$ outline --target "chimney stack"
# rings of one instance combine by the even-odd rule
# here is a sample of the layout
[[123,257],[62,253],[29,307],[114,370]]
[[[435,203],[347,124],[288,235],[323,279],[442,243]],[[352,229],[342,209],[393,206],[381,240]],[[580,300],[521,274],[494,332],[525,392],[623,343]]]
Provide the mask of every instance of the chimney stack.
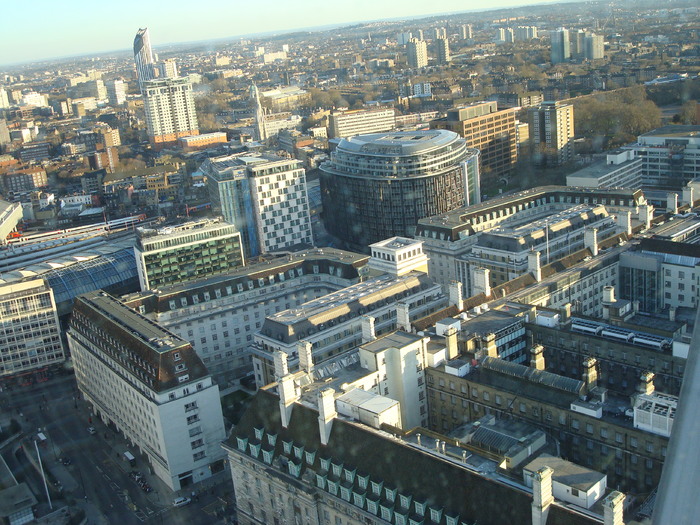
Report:
[[678,213],[678,197],[677,193],[673,192],[669,192],[667,195],[667,199],[666,212],[675,215]]
[[653,210],[654,210],[653,206],[647,204],[639,207],[639,221],[643,223],[643,229],[649,229],[651,226],[651,221],[653,218]]
[[481,338],[481,347],[483,352],[485,356],[489,357],[498,358],[497,345],[496,347],[495,341],[496,337],[494,333],[490,333]]
[[530,352],[531,356],[530,367],[539,370],[545,370],[546,366],[544,356],[544,348],[541,344],[537,344],[532,346]]
[[490,270],[485,268],[474,268],[473,271],[472,287],[472,291],[473,295],[477,295],[483,293],[487,297],[491,297],[490,278]]
[[396,311],[397,317],[397,329],[402,330],[409,333],[412,331],[411,326],[409,312],[409,307],[408,303],[402,302],[398,302]]
[[274,363],[275,377],[278,382],[285,376],[289,374],[288,357],[286,353],[279,350],[274,351]]
[[300,369],[308,373],[312,373],[314,367],[312,353],[312,343],[302,340],[297,343],[297,347],[300,363]]
[[318,422],[319,420],[320,439],[322,445],[327,445],[329,440],[333,420],[338,416],[335,407],[335,391],[329,387],[319,392],[318,402],[319,410]]
[[376,339],[375,324],[375,318],[365,314],[362,318],[362,342],[365,343],[372,341]]
[[449,327],[445,333],[445,337],[448,357],[448,361],[457,358],[459,354],[458,350],[457,337],[457,331],[453,326]]
[[554,501],[552,490],[552,481],[553,469],[546,466],[537,471],[533,476],[533,501],[531,505],[532,513],[532,525],[546,525],[549,507]]
[[627,210],[626,211],[622,211],[618,213],[617,219],[618,225],[628,236],[631,236],[632,234],[631,211]]
[[655,390],[654,382],[654,373],[649,371],[641,373],[643,374],[640,377],[640,381],[638,385],[637,390],[640,394],[644,394],[649,395],[653,394]]
[[593,256],[598,256],[598,249],[597,228],[586,228],[584,232],[584,247],[590,249]]
[[597,361],[594,357],[589,357],[584,359],[583,366],[583,380],[586,385],[588,393],[592,390],[597,387],[598,378],[598,374],[596,368]]
[[536,281],[539,282],[542,280],[541,267],[540,252],[532,250],[528,254],[528,272],[532,273]]
[[457,281],[452,281],[449,285],[449,304],[457,306],[459,312],[463,312],[463,286],[461,282]]
[[296,389],[295,383],[292,375],[286,375],[278,381],[278,388],[280,399],[281,422],[283,427],[287,428],[289,424],[291,416],[293,405],[299,398],[299,395]]
[[623,516],[625,495],[617,491],[613,491],[603,500],[604,516],[604,520],[603,525],[624,525]]
[[607,303],[610,304],[615,302],[616,301],[615,296],[615,287],[613,286],[605,286],[603,289],[603,303]]
[[694,203],[694,188],[691,186],[687,186],[682,189],[682,204],[687,204],[692,210]]

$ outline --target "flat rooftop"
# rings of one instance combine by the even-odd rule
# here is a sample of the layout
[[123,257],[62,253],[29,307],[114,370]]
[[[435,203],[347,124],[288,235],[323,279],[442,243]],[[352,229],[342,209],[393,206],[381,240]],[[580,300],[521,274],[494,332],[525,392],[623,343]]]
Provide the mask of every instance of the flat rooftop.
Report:
[[402,348],[422,339],[423,337],[399,330],[386,335],[367,343],[361,345],[361,348],[374,353],[383,351],[392,348]]
[[494,333],[506,328],[519,321],[520,319],[506,313],[492,310],[489,310],[470,319],[462,321],[462,326],[461,328],[462,332],[483,334]]
[[418,131],[375,133],[360,135],[344,139],[338,144],[338,149],[361,154],[384,156],[390,155],[407,156],[422,154],[447,145],[454,142],[463,140],[460,136],[450,130],[430,130],[428,131]]
[[700,136],[700,126],[692,125],[668,125],[660,127],[641,135],[641,137],[652,136],[664,136],[680,138],[685,137],[695,137]]

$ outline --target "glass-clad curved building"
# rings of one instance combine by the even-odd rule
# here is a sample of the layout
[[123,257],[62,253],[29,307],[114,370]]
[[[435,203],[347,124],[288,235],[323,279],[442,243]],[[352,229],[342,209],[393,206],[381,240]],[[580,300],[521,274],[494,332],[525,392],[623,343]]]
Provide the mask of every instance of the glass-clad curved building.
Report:
[[324,223],[328,231],[354,249],[365,250],[369,244],[394,236],[412,236],[418,221],[422,218],[442,213],[480,201],[478,150],[467,148],[465,140],[453,132],[445,130],[394,132],[361,135],[342,140],[332,154],[330,160],[321,165],[320,179],[324,211]]

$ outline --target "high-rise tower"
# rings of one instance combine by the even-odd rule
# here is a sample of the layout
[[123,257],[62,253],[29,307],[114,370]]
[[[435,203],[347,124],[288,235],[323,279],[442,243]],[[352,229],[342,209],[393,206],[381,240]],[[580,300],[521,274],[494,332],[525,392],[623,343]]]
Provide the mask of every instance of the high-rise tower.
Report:
[[535,160],[542,164],[559,165],[571,161],[574,155],[574,110],[573,105],[559,102],[543,102],[539,107],[530,109],[529,113],[530,119],[530,135],[535,151]]
[[142,90],[143,94],[148,136],[151,143],[156,149],[176,144],[178,138],[193,135],[199,134],[194,101],[192,94],[192,84],[185,78],[177,78],[173,79],[158,79],[144,82]]
[[134,57],[136,65],[137,75],[140,91],[143,92],[143,82],[155,79],[155,63],[150,43],[149,33],[147,28],[139,29],[134,40]]
[[250,90],[250,100],[254,111],[256,140],[263,142],[267,139],[267,131],[265,125],[265,114],[260,101],[259,91],[256,85],[252,83]]
[[560,63],[569,60],[571,57],[570,41],[569,30],[564,28],[559,28],[558,30],[550,32],[551,38],[551,58],[552,64]]
[[427,45],[425,41],[415,38],[411,38],[407,45],[407,60],[409,67],[418,68],[426,67],[428,64]]

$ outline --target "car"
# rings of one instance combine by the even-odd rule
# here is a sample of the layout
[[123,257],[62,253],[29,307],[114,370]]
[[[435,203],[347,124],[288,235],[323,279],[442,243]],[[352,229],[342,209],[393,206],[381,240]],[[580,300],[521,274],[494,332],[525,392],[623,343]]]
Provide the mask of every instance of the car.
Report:
[[191,499],[187,497],[178,497],[173,501],[173,505],[176,507],[181,507],[187,505],[191,503]]
[[96,433],[96,429],[93,427],[88,427],[87,430],[89,434],[94,435]]
[[67,466],[71,464],[71,462],[70,458],[66,457],[62,457],[60,461],[65,466]]

